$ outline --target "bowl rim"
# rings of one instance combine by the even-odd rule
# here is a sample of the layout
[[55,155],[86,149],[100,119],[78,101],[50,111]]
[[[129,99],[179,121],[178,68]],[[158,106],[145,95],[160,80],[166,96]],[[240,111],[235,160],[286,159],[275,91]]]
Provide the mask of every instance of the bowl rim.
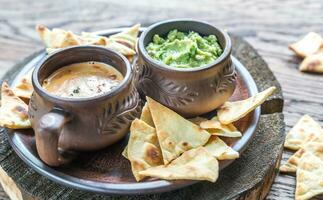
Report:
[[[226,58],[230,57],[231,53],[232,45],[230,37],[226,32],[216,26],[213,25],[205,21],[193,19],[191,18],[177,18],[179,19],[174,19],[166,20],[159,22],[153,24],[144,30],[140,36],[138,42],[138,50],[139,56],[143,56],[148,62],[152,63],[158,68],[165,71],[189,73],[189,72],[204,71],[209,69],[221,63],[226,61]],[[202,65],[198,67],[184,68],[178,68],[167,65],[162,62],[152,58],[148,53],[145,46],[144,45],[144,40],[148,33],[155,28],[162,25],[170,23],[174,23],[177,22],[190,22],[203,24],[207,26],[209,26],[217,30],[224,37],[226,45],[223,50],[222,54],[216,59],[212,62],[205,65]],[[214,34],[215,35],[218,37],[218,35]]]
[[[32,84],[36,93],[46,99],[52,102],[60,103],[66,102],[78,104],[104,100],[112,97],[118,94],[124,90],[131,81],[132,75],[133,73],[131,65],[127,59],[120,53],[108,48],[95,45],[81,45],[79,46],[74,46],[61,49],[58,50],[53,53],[46,55],[41,61],[37,63],[34,70],[32,74]],[[90,49],[91,51],[98,50],[102,50],[106,53],[104,55],[109,57],[113,60],[109,55],[113,54],[121,59],[124,64],[126,68],[126,73],[123,78],[119,85],[114,89],[108,92],[98,95],[89,97],[75,98],[70,98],[54,95],[45,90],[42,86],[39,79],[40,71],[49,59],[53,58],[59,54],[63,54],[67,51],[74,51],[78,49]]]

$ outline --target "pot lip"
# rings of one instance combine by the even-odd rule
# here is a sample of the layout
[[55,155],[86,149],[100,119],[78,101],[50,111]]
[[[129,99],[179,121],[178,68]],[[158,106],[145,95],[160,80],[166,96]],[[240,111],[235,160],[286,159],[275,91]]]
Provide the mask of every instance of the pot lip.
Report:
[[[46,99],[52,102],[71,103],[77,104],[93,102],[100,101],[110,98],[117,95],[123,91],[128,85],[131,81],[132,75],[133,74],[131,66],[128,60],[121,54],[113,50],[108,48],[95,45],[82,45],[78,46],[74,46],[65,48],[55,51],[55,52],[45,56],[41,61],[37,63],[32,75],[32,84],[36,93]],[[126,67],[126,73],[123,79],[117,87],[113,90],[109,92],[101,94],[96,96],[80,98],[70,98],[62,97],[55,95],[51,94],[43,88],[39,80],[40,70],[46,63],[50,59],[60,54],[64,54],[68,51],[74,51],[78,49],[90,49],[91,51],[98,50],[103,50],[104,54],[103,55],[109,57],[113,54],[119,57],[124,63]]]
[[[189,73],[191,72],[204,71],[214,67],[224,62],[229,58],[230,58],[232,46],[230,37],[226,32],[219,28],[207,22],[199,20],[197,20],[189,18],[181,18],[177,19],[174,19],[158,22],[150,26],[144,30],[140,37],[138,41],[138,50],[139,56],[142,56],[147,62],[151,63],[159,69],[164,71],[177,72]],[[144,40],[148,33],[153,29],[164,24],[174,23],[176,22],[187,22],[200,23],[211,27],[216,30],[224,37],[226,45],[223,50],[222,54],[214,61],[206,65],[203,65],[199,67],[189,68],[177,68],[169,66],[165,64],[150,57],[144,45]],[[215,34],[214,32],[214,35],[219,36]]]

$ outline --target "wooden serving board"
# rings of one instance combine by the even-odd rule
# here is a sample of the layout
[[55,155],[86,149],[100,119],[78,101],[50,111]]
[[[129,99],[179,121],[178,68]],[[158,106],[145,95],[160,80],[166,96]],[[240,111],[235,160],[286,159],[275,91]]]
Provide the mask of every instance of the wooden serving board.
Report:
[[[0,150],[0,166],[3,168],[0,171],[0,178],[7,193],[14,199],[157,199],[243,199],[262,199],[266,196],[275,177],[282,153],[282,146],[284,139],[284,125],[282,112],[283,104],[283,99],[279,84],[264,61],[250,45],[242,39],[232,36],[233,44],[233,54],[249,71],[255,80],[260,91],[274,85],[279,88],[278,92],[262,105],[262,113],[256,134],[254,138],[240,158],[228,167],[221,171],[219,179],[215,184],[204,182],[199,183],[186,188],[172,192],[159,194],[140,196],[106,196],[77,190],[62,186],[40,175],[30,168],[25,165],[13,151],[9,144],[4,131],[6,129],[1,129],[0,134],[1,143]],[[25,63],[20,63],[19,66],[23,65]],[[27,58],[25,62],[31,60]],[[16,71],[11,71],[12,75]],[[7,78],[11,75],[8,73]]]

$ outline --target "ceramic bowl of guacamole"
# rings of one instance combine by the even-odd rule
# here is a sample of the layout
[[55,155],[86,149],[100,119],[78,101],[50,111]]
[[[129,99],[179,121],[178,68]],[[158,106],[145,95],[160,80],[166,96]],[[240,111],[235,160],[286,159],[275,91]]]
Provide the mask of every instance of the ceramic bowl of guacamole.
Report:
[[138,55],[137,68],[139,76],[138,87],[142,95],[149,96],[181,114],[187,117],[191,117],[207,113],[215,109],[224,103],[232,94],[235,88],[236,73],[231,61],[231,41],[229,35],[220,29],[206,22],[190,19],[175,19],[173,20],[163,21],[152,25],[145,30],[141,35],[138,42]]

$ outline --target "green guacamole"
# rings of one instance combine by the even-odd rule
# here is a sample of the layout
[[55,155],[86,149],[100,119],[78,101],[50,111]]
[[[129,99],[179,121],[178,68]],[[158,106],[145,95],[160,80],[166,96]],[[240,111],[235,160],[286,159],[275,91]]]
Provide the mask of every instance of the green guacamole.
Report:
[[163,38],[156,34],[146,48],[149,55],[153,58],[166,64],[167,65],[178,68],[192,68],[202,66],[210,63],[217,59],[221,55],[223,51],[221,47],[218,42],[216,35],[201,36],[197,33],[193,31],[187,33],[181,32],[175,29],[169,32],[166,38]]

